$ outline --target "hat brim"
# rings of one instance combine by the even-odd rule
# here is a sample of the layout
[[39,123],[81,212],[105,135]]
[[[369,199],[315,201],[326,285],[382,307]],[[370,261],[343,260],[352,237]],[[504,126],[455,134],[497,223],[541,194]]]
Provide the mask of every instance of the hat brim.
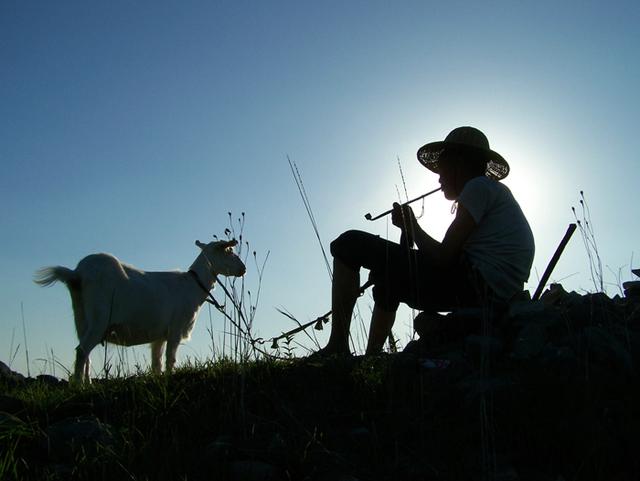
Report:
[[482,154],[487,161],[486,176],[495,180],[502,180],[509,174],[510,168],[506,160],[498,153],[490,149],[483,149],[465,144],[447,141],[439,141],[426,144],[419,149],[417,153],[417,157],[420,163],[428,169],[435,173],[439,173],[439,169],[440,157],[447,147],[453,146],[462,148]]

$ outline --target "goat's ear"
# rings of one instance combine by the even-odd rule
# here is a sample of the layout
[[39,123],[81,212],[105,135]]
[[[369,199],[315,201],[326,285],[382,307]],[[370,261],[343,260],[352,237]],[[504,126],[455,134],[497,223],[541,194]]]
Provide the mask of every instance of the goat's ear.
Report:
[[195,241],[196,246],[197,246],[202,249],[207,245],[203,243],[198,240]]
[[238,243],[239,242],[235,239],[233,239],[229,241],[224,243],[222,246],[224,248],[228,248],[236,246]]

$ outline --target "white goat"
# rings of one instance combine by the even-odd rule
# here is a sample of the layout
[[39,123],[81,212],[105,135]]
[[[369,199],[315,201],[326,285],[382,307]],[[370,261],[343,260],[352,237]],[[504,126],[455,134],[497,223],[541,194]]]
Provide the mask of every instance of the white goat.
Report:
[[244,263],[233,251],[237,240],[211,242],[207,244],[195,241],[201,251],[187,272],[146,272],[122,263],[110,254],[93,254],[82,259],[75,270],[60,266],[44,268],[38,271],[34,280],[38,285],[47,286],[59,281],[65,282],[70,292],[79,344],[76,350],[74,381],[89,381],[89,354],[96,345],[104,341],[115,344],[127,346],[151,343],[152,370],[158,374],[161,370],[161,359],[166,342],[166,370],[170,371],[175,363],[177,349],[181,340],[189,339],[198,311],[215,283],[217,274],[228,276],[243,276],[246,270]]

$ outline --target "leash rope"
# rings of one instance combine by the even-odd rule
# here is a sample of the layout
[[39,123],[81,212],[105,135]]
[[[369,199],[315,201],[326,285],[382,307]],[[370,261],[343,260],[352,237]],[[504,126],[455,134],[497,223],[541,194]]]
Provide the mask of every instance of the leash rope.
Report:
[[[264,345],[267,341],[263,338],[253,338],[250,333],[248,323],[240,307],[224,284],[220,282],[217,276],[213,278],[223,290],[228,299],[230,299],[234,307],[242,320],[247,327],[246,331],[226,312],[225,307],[218,302],[202,282],[195,271],[189,270],[188,272],[193,278],[197,284],[206,295],[205,301],[213,306],[227,318],[240,333],[248,339],[252,347],[262,354],[270,358],[275,359],[287,360],[289,358],[284,358],[268,353],[256,345]],[[279,346],[278,341],[289,337],[305,330],[313,325],[316,330],[322,330],[324,324],[328,323],[332,311],[328,311],[324,315],[281,334],[268,339],[271,343],[271,348],[276,350]],[[359,288],[359,296],[362,296],[366,290],[373,284],[373,281],[369,280]]]
[[[252,347],[259,352],[267,357],[281,359],[271,354],[256,346],[256,344],[263,344],[266,342],[261,338],[254,339],[249,332],[245,331],[226,311],[224,305],[220,304],[202,282],[195,271],[189,269],[189,273],[193,277],[197,284],[206,295],[205,300],[208,303],[212,305],[228,319],[235,328],[239,331],[241,335],[248,339]],[[217,276],[215,276],[215,281],[221,286],[225,293],[225,294],[231,301],[242,320],[247,324],[246,320],[240,308],[225,286],[219,280]]]
[[[313,320],[299,326],[278,336],[271,338],[272,343],[271,348],[274,349],[278,348],[278,341],[305,330],[314,324],[314,329],[318,330],[322,330],[324,324],[329,322],[329,317],[332,313],[332,311],[328,311],[327,313]],[[373,281],[369,280],[359,288],[359,297],[363,295],[366,290],[373,284]]]

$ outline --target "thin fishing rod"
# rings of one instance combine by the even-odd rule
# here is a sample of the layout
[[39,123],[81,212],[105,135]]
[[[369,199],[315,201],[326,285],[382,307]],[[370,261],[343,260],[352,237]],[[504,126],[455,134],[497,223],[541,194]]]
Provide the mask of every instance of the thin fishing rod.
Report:
[[[323,323],[329,322],[329,316],[333,313],[330,311],[325,314],[316,318],[312,321],[308,322],[297,327],[278,336],[271,338],[272,344],[271,348],[276,350],[279,346],[277,341],[288,338],[290,336],[305,330],[313,324],[316,330],[323,330]],[[369,287],[373,285],[373,281],[367,280],[359,289],[358,296],[362,296]],[[279,310],[278,311],[291,319],[296,320],[285,312]]]
[[[419,196],[404,203],[402,206],[408,205],[416,201],[424,198],[441,190],[441,188],[438,188]],[[390,209],[374,217],[369,213],[365,214],[365,219],[372,221],[376,220],[389,214],[394,210]]]

